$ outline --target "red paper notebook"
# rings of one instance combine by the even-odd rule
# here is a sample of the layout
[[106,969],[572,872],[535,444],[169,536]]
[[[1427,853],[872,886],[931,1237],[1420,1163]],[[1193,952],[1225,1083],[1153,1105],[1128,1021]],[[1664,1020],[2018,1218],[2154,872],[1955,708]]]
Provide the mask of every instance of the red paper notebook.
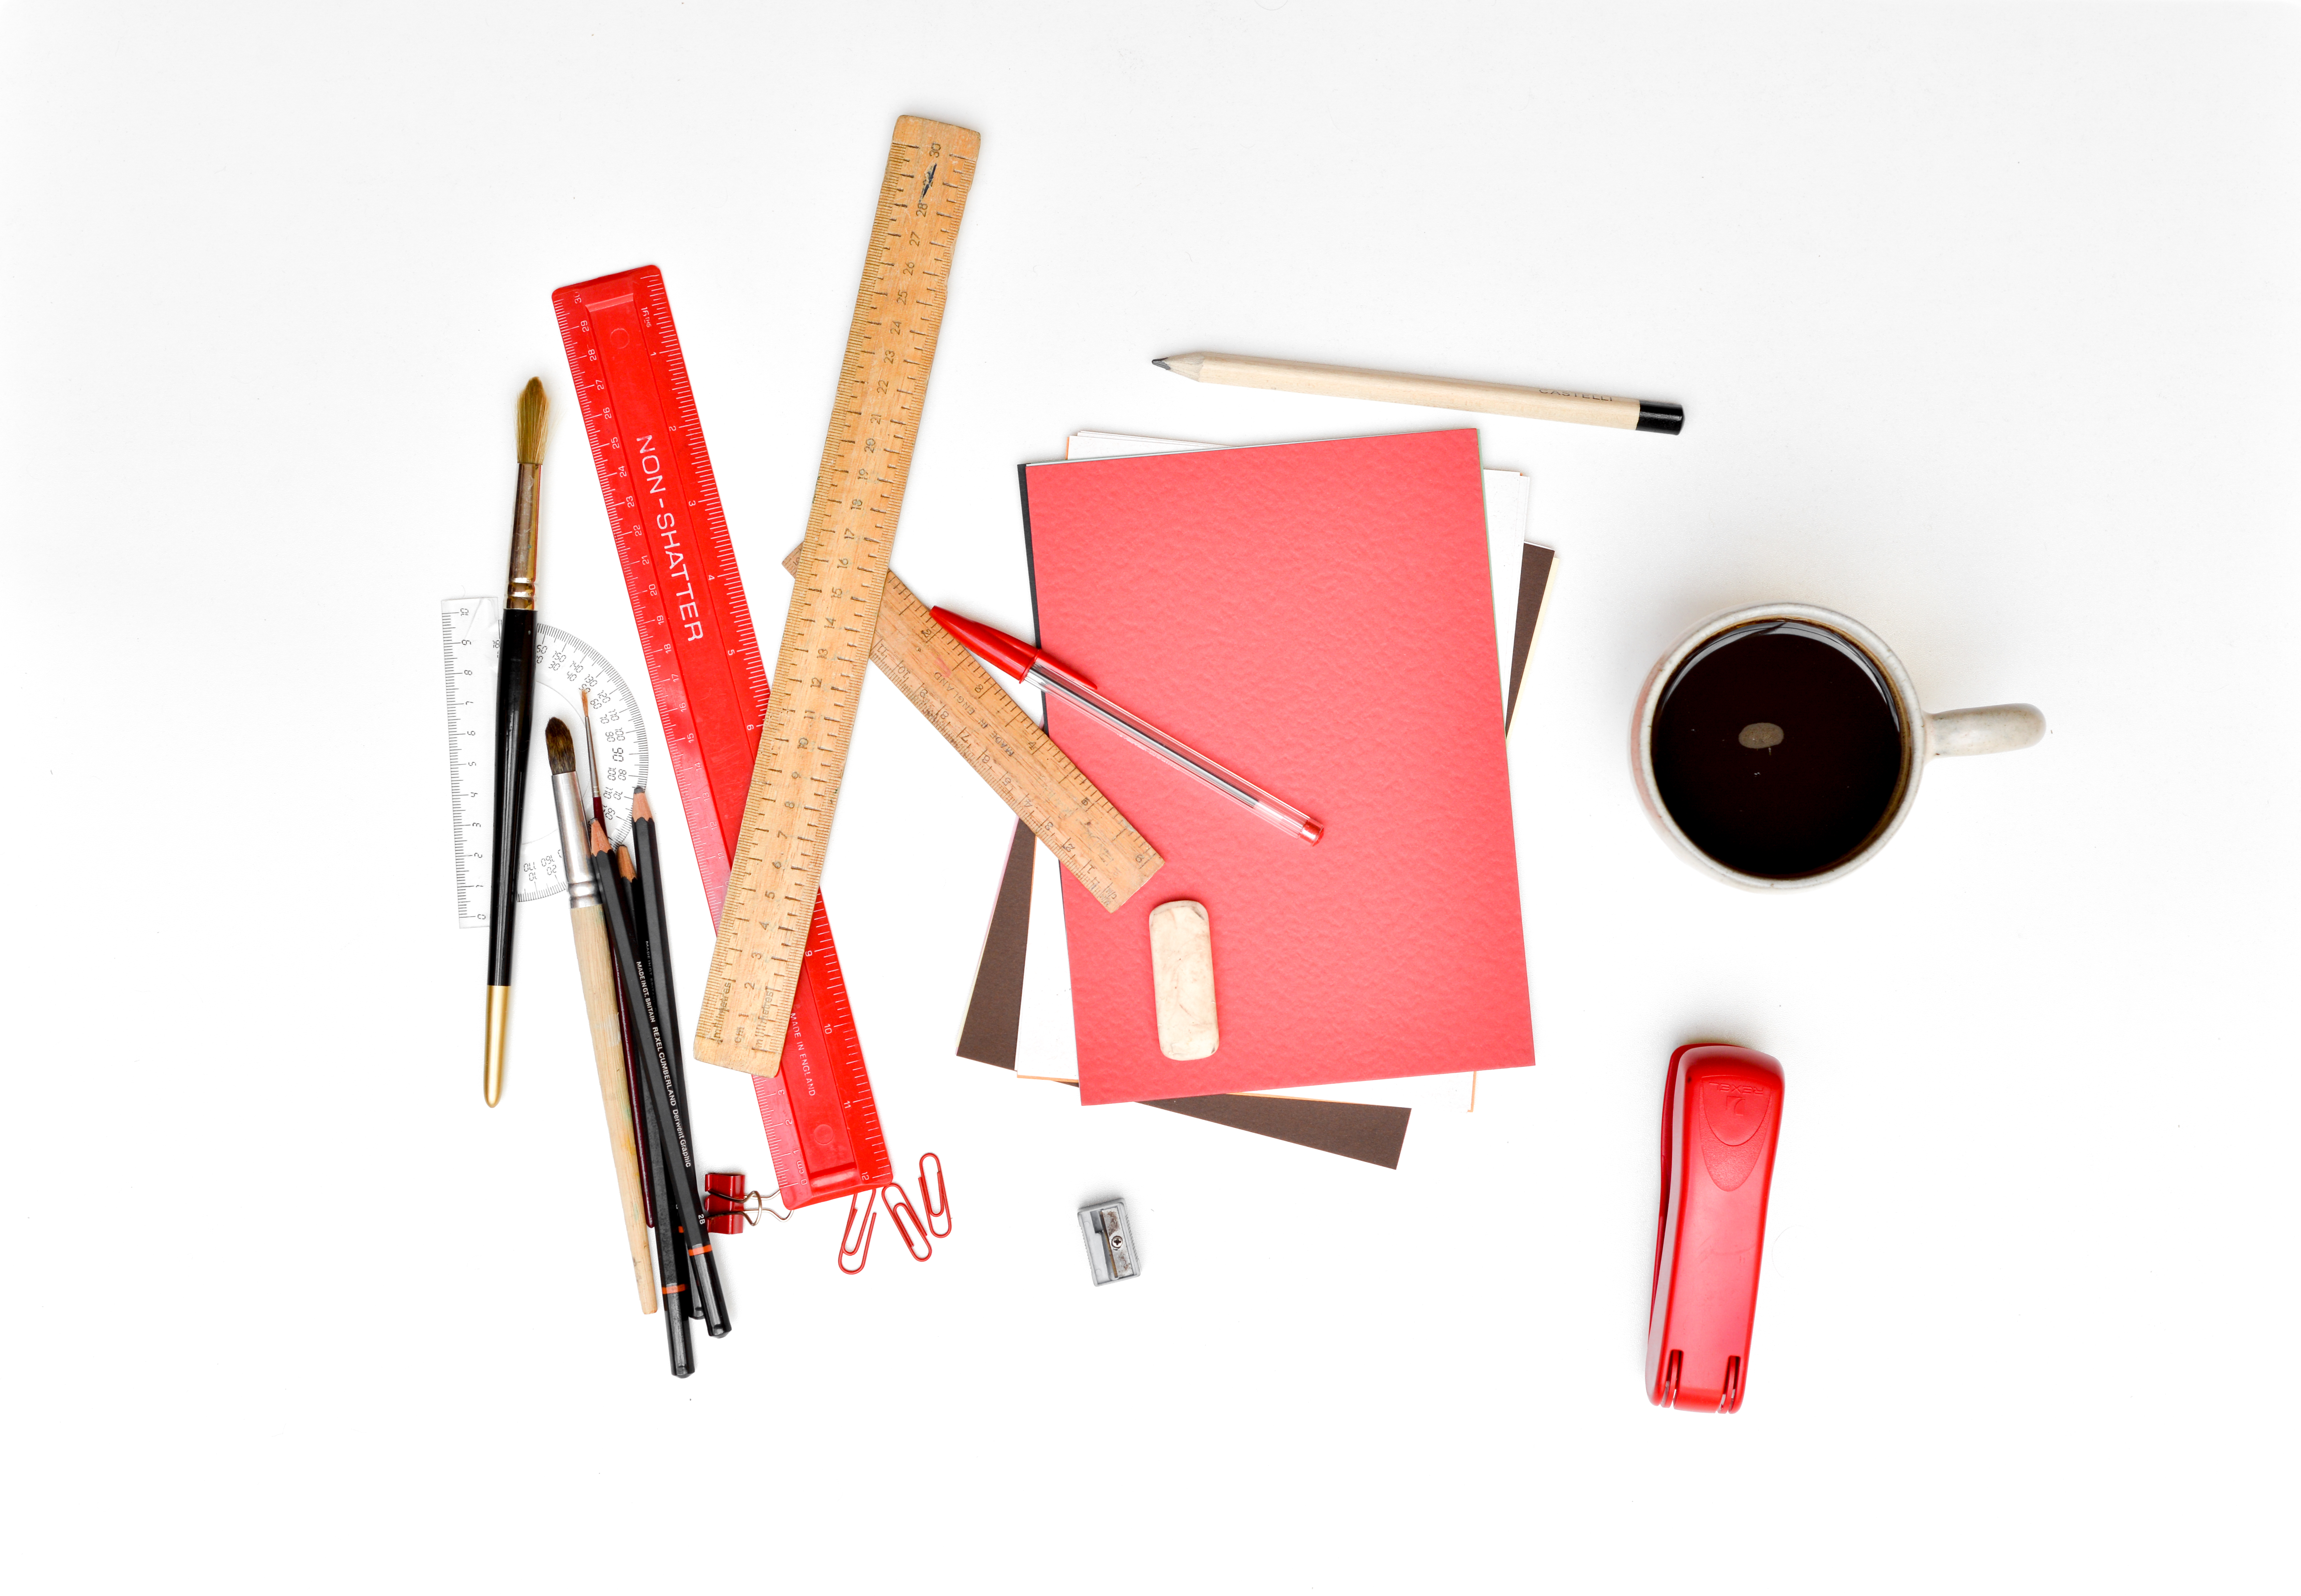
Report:
[[[1167,860],[1149,889],[1110,914],[1066,874],[1064,887],[1082,1099],[1090,1105],[1531,1065],[1533,1055],[1477,432],[1459,431],[1030,466],[1022,474],[1040,646],[1128,708],[1324,823],[1324,840],[1306,847],[1050,698],[1049,732]],[[1169,1061],[1157,1045],[1147,915],[1159,902],[1198,899],[1210,914],[1220,1046],[1210,1057]]]

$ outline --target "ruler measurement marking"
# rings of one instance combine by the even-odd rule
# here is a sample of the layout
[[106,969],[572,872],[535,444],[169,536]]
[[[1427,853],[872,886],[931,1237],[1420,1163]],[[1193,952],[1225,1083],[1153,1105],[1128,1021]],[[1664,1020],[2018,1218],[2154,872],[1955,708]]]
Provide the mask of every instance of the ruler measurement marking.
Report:
[[[898,577],[889,574],[880,626],[872,641],[871,658],[950,746],[979,773],[1004,803],[1049,846],[1106,909],[1116,909],[1162,866],[1163,861],[984,668],[933,621],[926,606]],[[797,566],[799,549],[783,561],[787,569]]]
[[[451,815],[454,828],[458,921],[467,928],[484,928],[489,917],[484,894],[491,857],[491,770],[477,748],[491,699],[499,630],[498,600],[481,597],[442,601],[443,663],[446,670]],[[573,716],[582,690],[589,688],[603,733],[599,777],[607,804],[609,829],[617,840],[628,836],[630,790],[645,782],[649,749],[643,724],[623,729],[629,687],[598,649],[558,628],[539,626],[536,651],[539,692],[566,700],[564,714]],[[562,890],[565,879],[555,828],[540,823],[538,789],[548,798],[548,788],[530,774],[531,807],[518,868],[521,902],[531,902]]]
[[[896,413],[908,407],[872,370],[901,363],[931,369],[933,330],[917,323],[899,333],[891,309],[909,298],[897,282],[948,256],[964,205],[923,231],[907,221],[908,186],[918,184],[920,220],[927,213],[926,187],[938,171],[963,199],[962,176],[971,178],[974,134],[906,117],[890,150],[880,191],[874,249],[858,287],[841,380],[854,403],[836,405],[824,444],[800,582],[794,587],[774,674],[784,689],[771,700],[745,811],[745,840],[757,835],[759,846],[741,848],[727,894],[730,903],[764,892],[766,875],[777,878],[768,915],[723,920],[714,967],[726,969],[757,950],[747,944],[765,933],[770,976],[760,1015],[735,1015],[725,983],[706,989],[729,996],[698,1016],[697,1057],[770,1075],[780,1066],[772,1040],[794,999],[788,976],[818,885],[824,839],[833,821],[846,750],[844,732],[824,733],[825,716],[842,726],[852,717],[848,697],[859,689],[860,659],[849,645],[811,647],[811,635],[856,637],[866,648],[878,618],[885,537],[861,537],[858,513],[891,535],[908,475],[908,437]],[[843,569],[832,564],[833,546],[860,543]],[[778,808],[796,817],[786,827],[769,819]],[[915,176],[921,159],[937,160],[925,177]],[[819,659],[833,667],[818,675],[809,667]],[[908,339],[904,355],[889,340]]]
[[[554,297],[634,616],[638,623],[713,915],[719,913],[771,684],[760,656],[661,274],[643,268],[557,290]],[[790,1093],[774,1078],[755,1079],[762,1122],[786,1201],[794,1207],[884,1182],[890,1172],[826,913],[819,906],[806,943],[799,992],[785,1040],[799,1061],[801,1090]],[[585,307],[629,300],[638,291],[643,359],[627,393],[660,414],[668,455],[686,467],[685,478],[663,483],[663,504],[684,508],[697,601],[718,624],[716,637],[701,646],[674,631],[657,582],[623,447],[633,436],[630,405],[618,415],[616,380],[604,366],[604,332],[595,330]],[[857,1161],[808,1167],[827,1124]],[[728,807],[714,812],[709,769],[732,752],[741,762],[734,782],[719,784]],[[827,1100],[845,1117],[834,1125],[823,1116]]]

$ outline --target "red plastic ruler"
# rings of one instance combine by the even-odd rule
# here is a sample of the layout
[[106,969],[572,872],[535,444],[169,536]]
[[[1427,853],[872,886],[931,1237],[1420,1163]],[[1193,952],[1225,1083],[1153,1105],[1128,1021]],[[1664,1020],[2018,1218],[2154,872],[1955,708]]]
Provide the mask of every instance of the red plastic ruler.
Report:
[[[660,271],[648,266],[556,289],[552,297],[664,731],[715,926],[723,905],[769,695],[769,682],[751,623]],[[819,898],[808,934],[780,1074],[752,1078],[784,1204],[791,1209],[886,1183],[892,1173],[826,916]]]

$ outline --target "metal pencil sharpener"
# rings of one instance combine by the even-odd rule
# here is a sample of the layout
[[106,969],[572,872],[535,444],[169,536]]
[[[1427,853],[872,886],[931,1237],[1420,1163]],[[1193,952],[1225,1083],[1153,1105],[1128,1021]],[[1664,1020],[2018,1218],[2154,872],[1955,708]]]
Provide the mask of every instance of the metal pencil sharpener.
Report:
[[1139,1274],[1139,1262],[1132,1230],[1123,1200],[1113,1199],[1091,1205],[1079,1210],[1077,1218],[1089,1257],[1094,1283],[1098,1286]]

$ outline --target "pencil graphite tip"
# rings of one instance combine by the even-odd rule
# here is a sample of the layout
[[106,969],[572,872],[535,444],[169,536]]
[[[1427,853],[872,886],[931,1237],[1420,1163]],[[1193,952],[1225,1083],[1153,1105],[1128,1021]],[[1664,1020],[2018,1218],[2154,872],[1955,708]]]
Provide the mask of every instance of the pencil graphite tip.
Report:
[[1169,357],[1159,357],[1152,360],[1151,363],[1161,370],[1171,371],[1172,367],[1169,363]]
[[547,724],[546,741],[550,768],[555,775],[573,773],[575,767],[572,735],[563,722],[554,717]]
[[628,845],[618,845],[616,848],[616,868],[621,878],[628,882],[636,878],[636,866]]
[[634,821],[653,821],[654,814],[644,788],[635,790],[631,815]]
[[590,824],[589,838],[589,847],[591,853],[596,856],[607,853],[609,846],[604,826],[595,818]]
[[523,389],[519,401],[517,442],[519,462],[523,464],[540,465],[543,457],[548,412],[548,401],[540,378],[531,378]]

